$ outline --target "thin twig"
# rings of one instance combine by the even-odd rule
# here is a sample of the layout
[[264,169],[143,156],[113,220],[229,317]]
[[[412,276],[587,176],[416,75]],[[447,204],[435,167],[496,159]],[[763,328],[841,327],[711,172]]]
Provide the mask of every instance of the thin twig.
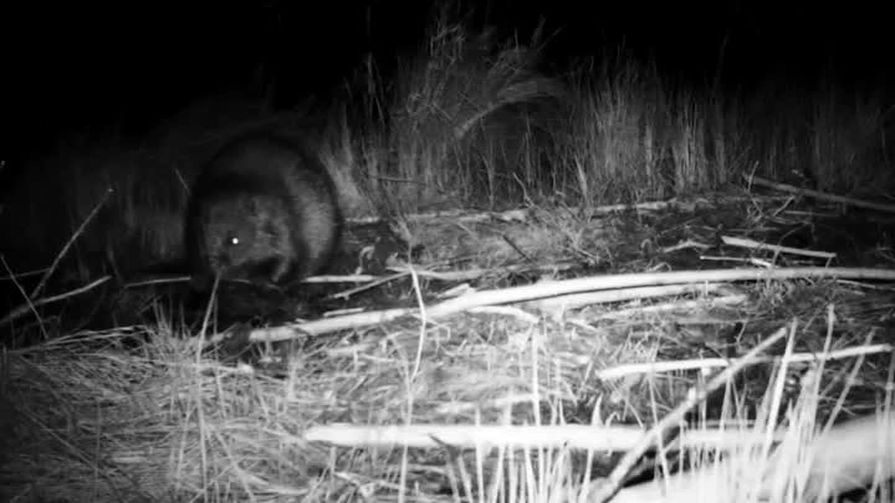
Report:
[[[25,291],[21,284],[17,281],[3,255],[0,253],[0,259],[6,271],[9,273],[14,285],[25,300],[26,304],[25,305],[29,310],[33,312],[45,339],[49,339],[48,334],[43,324],[43,321]],[[3,318],[4,320],[8,318],[11,320],[15,318],[10,318],[12,312]]]
[[10,281],[35,276],[46,273],[50,268],[43,268],[35,270],[18,273],[14,273],[8,270],[8,274],[5,276],[0,276],[0,281]]
[[333,294],[328,298],[337,299],[346,299],[351,296],[356,294],[379,286],[412,274],[409,272],[402,272],[380,278],[367,284],[363,285],[347,290]]
[[56,269],[75,241],[83,232],[87,225],[95,216],[103,206],[113,192],[111,187],[106,190],[103,196],[79,226],[56,257],[53,262],[44,275],[39,283],[32,292],[28,298],[34,299],[38,296],[46,285],[48,280]]
[[0,320],[0,326],[3,326],[22,316],[32,311],[37,316],[36,308],[45,305],[84,293],[95,288],[111,279],[111,276],[107,275],[92,282],[86,285],[55,296],[43,298],[35,301],[28,299],[26,303],[12,310]]

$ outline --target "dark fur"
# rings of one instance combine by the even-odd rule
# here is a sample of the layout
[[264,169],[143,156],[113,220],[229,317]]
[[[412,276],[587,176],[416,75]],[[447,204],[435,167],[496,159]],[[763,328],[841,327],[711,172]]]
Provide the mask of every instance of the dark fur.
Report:
[[185,228],[185,242],[194,287],[200,290],[206,289],[218,274],[222,280],[246,280],[256,283],[286,284],[320,272],[328,263],[335,252],[341,235],[342,219],[333,183],[322,164],[314,157],[285,141],[265,136],[252,136],[239,139],[225,146],[202,171],[192,187]]

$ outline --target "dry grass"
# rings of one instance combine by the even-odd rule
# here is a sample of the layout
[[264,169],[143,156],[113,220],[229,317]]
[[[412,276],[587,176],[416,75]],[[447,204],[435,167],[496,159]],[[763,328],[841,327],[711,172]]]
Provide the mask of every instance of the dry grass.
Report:
[[359,98],[364,135],[356,139],[361,180],[367,192],[383,214],[394,215],[430,209],[459,207],[457,203],[506,204],[514,191],[508,188],[528,187],[536,180],[516,174],[539,172],[543,169],[532,164],[542,146],[534,138],[535,130],[546,126],[541,119],[552,117],[565,91],[560,81],[546,77],[536,71],[539,56],[537,34],[529,45],[514,44],[499,48],[488,34],[475,35],[444,17],[439,17],[430,28],[427,45],[416,58],[402,62],[392,82],[382,83],[372,63],[365,71],[366,84]]
[[[765,466],[773,477],[764,496],[771,501],[806,501],[802,496],[820,490],[800,460],[810,455],[810,441],[832,418],[864,417],[891,403],[891,338],[885,327],[893,305],[890,291],[824,279],[740,283],[675,294],[642,292],[635,300],[574,304],[562,311],[541,311],[538,302],[456,314],[423,323],[418,316],[302,339],[301,348],[279,367],[222,364],[158,310],[154,324],[100,333],[81,333],[4,354],[4,496],[24,501],[55,499],[70,501],[245,500],[308,501],[386,500],[583,501],[593,497],[617,459],[614,454],[632,448],[643,430],[672,412],[706,377],[685,360],[701,359],[708,369],[732,355],[744,355],[770,333],[787,326],[787,348],[774,344],[771,354],[792,354],[790,363],[757,359],[686,415],[688,425],[660,458],[659,470],[676,470],[678,452],[688,453],[687,473],[712,478],[706,467],[718,466],[714,485],[685,486],[681,491],[718,490],[720,480],[737,481],[723,490],[740,491],[753,466]],[[446,267],[438,254],[415,267],[426,270],[528,263],[508,247],[503,261],[476,260],[475,248],[498,242],[497,236],[552,236],[563,209],[546,219],[543,208],[531,213],[536,219],[477,227],[462,252],[470,261]],[[633,224],[627,216],[594,224],[575,219],[560,230],[567,235],[612,236],[618,253],[640,241],[626,242],[619,229]],[[541,248],[520,238],[516,246],[538,262],[576,259],[576,247]],[[878,351],[815,361],[794,354],[821,355],[853,347]],[[611,372],[628,364],[658,362],[670,368],[659,372],[646,369]],[[478,279],[480,285],[501,285],[507,278],[496,268]],[[488,428],[539,424],[539,434],[493,430]],[[718,421],[737,426],[726,434],[714,432]],[[640,216],[641,233],[659,215]],[[383,442],[378,426],[398,427]],[[755,501],[756,491],[724,501]],[[450,426],[477,426],[460,437]],[[873,491],[882,498],[892,489],[882,484]],[[574,430],[575,425],[594,425],[592,434]],[[435,229],[448,242],[457,241],[451,233]],[[400,429],[406,424],[426,429],[416,433]],[[411,287],[405,303],[415,304]],[[748,432],[752,441],[735,440]]]

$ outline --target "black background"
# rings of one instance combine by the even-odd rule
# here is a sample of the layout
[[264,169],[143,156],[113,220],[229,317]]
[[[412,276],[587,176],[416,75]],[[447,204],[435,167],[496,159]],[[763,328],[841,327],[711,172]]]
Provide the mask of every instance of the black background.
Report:
[[723,82],[728,89],[741,91],[772,79],[779,84],[810,87],[822,75],[831,76],[844,85],[889,90],[895,58],[884,3],[746,2],[579,2],[564,0],[517,2],[498,0],[446,4],[421,0],[344,2],[334,1],[136,2],[77,4],[30,3],[3,7],[2,27],[4,59],[2,104],[4,129],[0,146],[4,158],[39,153],[62,134],[113,127],[127,135],[140,135],[194,99],[233,89],[254,89],[260,64],[278,80],[278,104],[287,108],[309,94],[321,96],[342,83],[369,53],[386,70],[397,55],[412,55],[423,40],[427,24],[439,7],[464,14],[474,27],[492,26],[501,38],[517,34],[523,43],[542,20],[546,37],[545,70],[562,73],[576,58],[599,57],[622,47],[639,59],[654,61],[662,73],[698,83],[713,79],[723,52]]

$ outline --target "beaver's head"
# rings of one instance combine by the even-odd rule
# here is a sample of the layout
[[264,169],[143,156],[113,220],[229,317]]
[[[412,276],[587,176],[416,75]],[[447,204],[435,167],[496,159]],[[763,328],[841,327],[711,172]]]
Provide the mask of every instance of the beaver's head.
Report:
[[246,280],[254,282],[278,282],[288,269],[294,253],[287,220],[282,217],[284,209],[276,199],[248,195],[210,202],[205,213],[204,238],[212,272],[227,280]]

